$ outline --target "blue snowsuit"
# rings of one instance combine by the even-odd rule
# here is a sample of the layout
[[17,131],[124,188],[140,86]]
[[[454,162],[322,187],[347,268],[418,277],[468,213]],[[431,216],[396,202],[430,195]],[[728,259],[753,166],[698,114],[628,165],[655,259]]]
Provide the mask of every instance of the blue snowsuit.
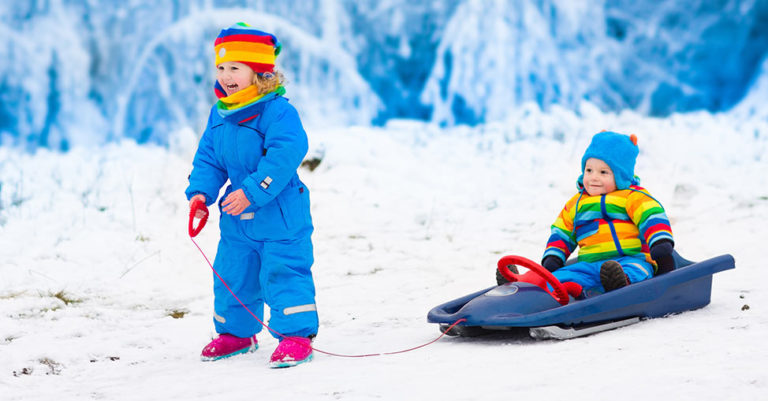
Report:
[[[263,320],[264,302],[270,307],[270,327],[284,335],[308,337],[317,334],[318,320],[315,303],[315,288],[310,268],[313,263],[312,230],[308,190],[298,177],[297,170],[308,149],[307,137],[295,108],[283,97],[277,96],[272,99],[253,104],[224,118],[213,108],[193,162],[186,195],[188,200],[197,194],[204,194],[207,206],[215,203],[222,185],[231,180],[218,205],[233,191],[242,189],[251,204],[238,217],[221,212],[220,226],[221,236],[214,264],[216,270],[248,308]],[[237,301],[220,281],[214,276],[215,313],[214,323],[217,333],[227,333],[240,337],[249,337],[261,331],[263,327]]]

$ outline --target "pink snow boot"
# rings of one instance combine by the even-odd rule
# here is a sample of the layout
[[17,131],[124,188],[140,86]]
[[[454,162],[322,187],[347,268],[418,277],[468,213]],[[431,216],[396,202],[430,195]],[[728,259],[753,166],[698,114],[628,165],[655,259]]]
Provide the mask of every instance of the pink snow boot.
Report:
[[230,334],[223,333],[213,340],[202,350],[201,357],[201,361],[213,361],[218,360],[236,355],[255,351],[258,347],[256,336],[245,338],[236,337]]
[[285,337],[278,345],[270,359],[270,367],[275,368],[281,368],[295,366],[312,360],[313,355],[313,351],[310,338],[293,336],[291,337]]

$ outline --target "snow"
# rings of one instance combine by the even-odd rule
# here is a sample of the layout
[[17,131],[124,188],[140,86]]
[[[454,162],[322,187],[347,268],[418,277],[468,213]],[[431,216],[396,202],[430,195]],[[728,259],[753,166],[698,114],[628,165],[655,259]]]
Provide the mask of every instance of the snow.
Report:
[[[554,107],[544,114],[534,104],[509,113],[507,121],[479,126],[445,128],[410,120],[393,120],[381,128],[309,126],[311,156],[323,157],[314,172],[302,167],[300,174],[311,190],[320,332],[314,344],[319,350],[345,354],[385,353],[413,347],[438,338],[437,326],[426,322],[426,314],[435,305],[494,284],[494,262],[505,253],[539,259],[552,221],[574,189],[581,155],[593,133],[605,128],[638,135],[641,151],[636,170],[645,186],[667,207],[680,254],[696,261],[730,252],[736,259],[736,269],[714,275],[711,304],[702,309],[569,341],[537,341],[527,338],[443,338],[429,346],[404,354],[346,359],[317,353],[313,362],[280,371],[266,367],[277,340],[262,331],[258,352],[212,363],[199,362],[199,352],[212,336],[212,273],[186,233],[188,208],[183,194],[196,142],[192,130],[174,132],[169,149],[123,141],[102,147],[76,147],[66,154],[42,149],[31,155],[0,147],[0,392],[3,400],[291,399],[300,400],[448,399],[453,400],[536,399],[575,395],[585,399],[759,399],[768,393],[766,336],[768,332],[766,278],[760,242],[768,238],[768,183],[766,165],[768,122],[763,119],[742,120],[727,114],[690,113],[657,120],[629,112],[604,114],[585,102],[576,112]],[[215,255],[218,233],[216,212],[197,240],[210,259]]]

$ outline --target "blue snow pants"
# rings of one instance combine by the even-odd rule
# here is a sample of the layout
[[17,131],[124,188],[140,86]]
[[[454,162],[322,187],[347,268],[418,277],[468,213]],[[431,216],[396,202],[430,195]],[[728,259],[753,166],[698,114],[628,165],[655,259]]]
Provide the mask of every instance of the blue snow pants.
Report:
[[[315,288],[310,268],[313,262],[313,253],[310,228],[305,234],[289,240],[263,241],[251,240],[238,229],[240,217],[222,214],[221,236],[214,264],[215,269],[227,283],[240,300],[257,316],[264,322],[264,303],[270,307],[269,327],[284,335],[308,337],[318,333],[318,318],[315,302]],[[218,278],[214,276],[214,322],[217,333],[228,333],[238,337],[248,337],[260,332],[263,327],[232,295]]]
[[[604,292],[600,279],[600,271],[601,265],[606,261],[600,261],[596,262],[578,262],[564,266],[552,273],[560,282],[574,282],[580,284],[585,292],[588,293],[593,291]],[[632,283],[643,281],[652,277],[654,269],[652,265],[646,261],[642,254],[639,256],[627,256],[615,259],[622,267]]]

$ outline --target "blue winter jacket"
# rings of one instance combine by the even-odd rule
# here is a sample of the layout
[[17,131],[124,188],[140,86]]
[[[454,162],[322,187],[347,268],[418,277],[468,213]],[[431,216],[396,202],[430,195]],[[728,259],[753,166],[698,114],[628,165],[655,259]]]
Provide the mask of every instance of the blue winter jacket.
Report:
[[215,107],[211,110],[208,122],[193,161],[193,169],[189,177],[189,185],[185,192],[188,200],[196,194],[204,194],[207,206],[214,203],[222,186],[230,179],[230,183],[220,201],[219,206],[229,193],[239,189],[243,190],[251,205],[238,216],[222,215],[222,219],[227,218],[237,220],[238,233],[256,241],[293,239],[312,231],[312,226],[309,207],[309,192],[298,176],[297,170],[308,150],[307,137],[295,108],[284,97],[278,96],[273,99],[255,104],[224,118],[220,116]]

